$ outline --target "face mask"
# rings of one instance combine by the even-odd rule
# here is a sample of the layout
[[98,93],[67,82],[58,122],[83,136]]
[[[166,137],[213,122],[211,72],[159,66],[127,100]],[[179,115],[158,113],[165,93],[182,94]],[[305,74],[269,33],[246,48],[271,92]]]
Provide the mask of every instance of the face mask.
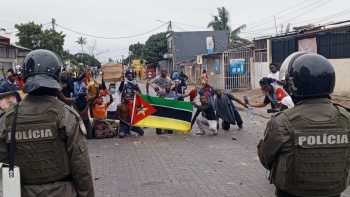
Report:
[[110,88],[111,93],[115,93],[116,89],[115,91],[115,88]]
[[67,80],[67,76],[63,75],[61,76],[60,77],[61,82],[62,81],[66,81]]

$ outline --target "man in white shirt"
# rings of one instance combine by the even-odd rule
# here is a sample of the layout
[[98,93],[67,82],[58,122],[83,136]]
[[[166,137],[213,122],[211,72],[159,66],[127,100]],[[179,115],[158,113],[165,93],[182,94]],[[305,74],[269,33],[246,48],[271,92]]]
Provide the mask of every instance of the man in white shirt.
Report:
[[[116,120],[117,118],[116,112],[117,108],[117,106],[121,101],[121,93],[123,89],[124,85],[124,81],[121,81],[120,85],[118,89],[116,89],[116,84],[114,83],[110,83],[109,88],[110,92],[111,91],[113,99],[113,101],[109,106],[107,109],[107,119]],[[107,103],[108,102],[109,102],[110,97],[105,97]]]
[[273,63],[272,62],[269,66],[269,68],[271,72],[267,77],[270,78],[272,78],[273,82],[273,85],[282,87],[286,84],[285,80],[285,76],[283,76],[281,80],[279,77],[279,71],[277,71],[277,68],[275,64]]

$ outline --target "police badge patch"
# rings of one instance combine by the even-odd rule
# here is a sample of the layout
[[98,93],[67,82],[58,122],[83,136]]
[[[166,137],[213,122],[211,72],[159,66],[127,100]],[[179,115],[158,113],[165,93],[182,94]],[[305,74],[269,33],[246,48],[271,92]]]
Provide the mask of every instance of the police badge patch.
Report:
[[79,117],[79,126],[81,131],[85,136],[87,133],[86,128],[83,121],[81,117]]

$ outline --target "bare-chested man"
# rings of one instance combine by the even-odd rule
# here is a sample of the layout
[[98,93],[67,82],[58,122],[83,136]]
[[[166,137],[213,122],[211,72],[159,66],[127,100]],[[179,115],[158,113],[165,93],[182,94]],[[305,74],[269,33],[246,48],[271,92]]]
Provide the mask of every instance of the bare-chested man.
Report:
[[62,101],[66,103],[73,103],[75,104],[75,108],[81,117],[84,123],[85,127],[87,131],[87,138],[90,139],[93,137],[91,124],[90,123],[88,113],[89,106],[89,102],[91,102],[95,100],[99,97],[99,91],[96,91],[96,92],[95,96],[88,96],[86,87],[80,89],[79,94],[77,98],[66,98],[62,92],[62,84],[61,87],[59,90],[59,96]]
[[130,130],[139,134],[139,135],[143,135],[144,133],[144,131],[139,127],[137,127],[131,126],[131,113],[132,113],[129,108],[130,102],[130,94],[128,93],[126,93],[124,98],[122,102],[117,106],[117,116],[120,121],[119,130],[119,136],[120,138],[124,138],[126,133],[129,133],[130,131]]

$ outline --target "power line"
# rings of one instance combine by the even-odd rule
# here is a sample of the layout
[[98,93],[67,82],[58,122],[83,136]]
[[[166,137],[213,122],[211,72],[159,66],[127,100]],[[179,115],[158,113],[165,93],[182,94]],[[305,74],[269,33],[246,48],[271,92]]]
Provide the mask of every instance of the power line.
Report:
[[180,29],[184,31],[188,31],[182,28],[180,28],[180,27],[173,24],[173,26],[178,27],[176,28]]
[[208,28],[197,26],[180,23],[171,21],[173,22],[171,23],[182,25],[191,27],[195,27],[199,28],[208,29]]
[[[331,1],[333,0],[330,0],[328,1],[327,2],[316,7],[301,14],[293,18],[289,19],[288,20],[281,23],[276,26],[278,26],[282,25],[282,24],[290,21],[294,19],[299,17],[300,16],[310,12],[310,11],[314,10]],[[275,27],[269,27],[271,28],[261,29],[249,31],[243,31],[240,33],[248,33],[261,32],[272,29],[275,29]],[[310,21],[312,21],[320,19],[320,18],[316,19],[295,23],[293,23],[293,25],[303,23]],[[330,17],[328,16],[324,17],[321,18],[323,18]],[[339,13],[337,14],[339,14],[343,12],[343,11]],[[332,16],[331,14],[330,16]],[[341,16],[340,14],[339,16]]]
[[270,16],[257,22],[253,23],[249,25],[246,26],[248,26],[256,24],[265,20],[269,18],[284,12],[300,5],[310,0],[306,0],[301,3],[299,3],[295,5],[280,12]]
[[69,31],[79,34],[86,36],[102,39],[123,39],[135,37],[144,35],[154,31],[164,26],[169,23],[166,23],[158,27],[147,32],[135,35],[130,36],[118,37],[104,37],[91,35],[79,32],[76,31],[71,29],[67,28],[55,23],[55,25]]

